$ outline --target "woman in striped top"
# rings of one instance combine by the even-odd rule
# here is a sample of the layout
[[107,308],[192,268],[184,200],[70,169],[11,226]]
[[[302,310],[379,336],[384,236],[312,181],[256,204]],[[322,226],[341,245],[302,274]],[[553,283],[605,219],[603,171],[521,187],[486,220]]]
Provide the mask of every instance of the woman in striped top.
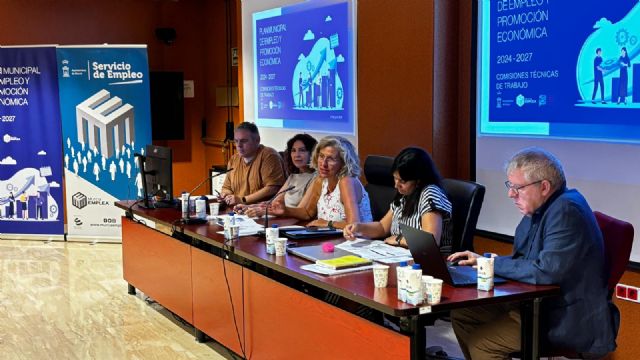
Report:
[[442,250],[450,249],[451,243],[451,220],[452,206],[441,186],[441,178],[430,155],[421,148],[410,147],[401,151],[394,160],[392,167],[392,171],[397,192],[388,212],[379,222],[361,223],[351,223],[344,228],[344,237],[351,240],[358,236],[363,236],[371,238],[385,238],[385,243],[407,247],[399,228],[400,223],[432,233]]

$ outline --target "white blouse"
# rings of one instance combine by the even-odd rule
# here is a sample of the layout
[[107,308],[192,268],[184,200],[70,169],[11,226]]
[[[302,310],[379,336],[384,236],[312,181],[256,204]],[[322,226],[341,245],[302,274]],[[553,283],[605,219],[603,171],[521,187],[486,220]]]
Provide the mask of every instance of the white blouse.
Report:
[[[338,184],[332,192],[328,192],[328,179],[323,179],[321,194],[317,204],[317,218],[329,221],[346,221],[345,209],[340,197],[340,188]],[[372,216],[368,194],[359,180],[356,179],[361,188],[362,193],[362,197],[358,205],[360,217],[359,222],[372,222]]]

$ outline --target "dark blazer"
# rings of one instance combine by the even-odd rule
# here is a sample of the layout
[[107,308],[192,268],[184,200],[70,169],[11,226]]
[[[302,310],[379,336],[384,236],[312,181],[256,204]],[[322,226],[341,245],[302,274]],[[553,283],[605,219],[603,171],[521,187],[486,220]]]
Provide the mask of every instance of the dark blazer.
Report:
[[591,353],[602,354],[612,351],[616,348],[615,340],[619,325],[619,311],[608,298],[608,273],[605,268],[605,264],[602,235],[591,209],[582,195],[577,191],[564,188],[557,192],[531,216],[524,216],[516,230],[513,255],[498,257],[495,261],[495,273],[500,276],[532,284],[556,284],[561,287],[562,296],[543,300],[541,307],[542,340],[556,348]]

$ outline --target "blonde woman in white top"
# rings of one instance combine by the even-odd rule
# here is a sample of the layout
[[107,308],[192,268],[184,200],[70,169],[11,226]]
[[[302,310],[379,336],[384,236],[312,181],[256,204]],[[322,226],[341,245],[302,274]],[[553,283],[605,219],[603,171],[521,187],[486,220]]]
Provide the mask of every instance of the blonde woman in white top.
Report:
[[281,203],[272,204],[269,212],[275,215],[292,217],[304,220],[313,220],[307,225],[334,228],[342,228],[351,222],[369,222],[372,218],[368,194],[358,178],[360,171],[359,160],[354,147],[346,138],[339,136],[327,136],[318,143],[312,157],[312,166],[317,169],[318,175],[297,207],[288,207]]

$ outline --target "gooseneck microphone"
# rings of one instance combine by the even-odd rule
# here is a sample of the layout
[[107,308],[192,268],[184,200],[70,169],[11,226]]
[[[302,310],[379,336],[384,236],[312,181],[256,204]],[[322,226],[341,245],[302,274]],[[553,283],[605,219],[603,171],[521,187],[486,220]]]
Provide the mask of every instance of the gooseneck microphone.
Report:
[[266,237],[266,229],[267,229],[269,225],[268,224],[269,221],[268,212],[269,207],[274,200],[280,195],[292,190],[296,188],[293,185],[277,193],[271,199],[267,201],[265,211],[264,231]]
[[229,168],[231,169],[222,170],[217,173],[218,174],[211,175],[207,177],[192,189],[189,193],[191,195],[194,191],[198,189],[208,180],[212,179],[216,177],[227,173],[233,170],[233,168]]
[[[233,170],[233,168],[229,168],[231,169],[222,170],[216,174],[207,176],[206,178],[197,185],[188,193],[189,197],[190,197],[192,193],[198,189],[208,180],[210,180],[216,177],[227,173]],[[187,217],[182,219],[182,223],[186,225],[199,224],[203,224],[207,222],[207,219],[196,218],[192,218],[189,211],[187,213]],[[189,201],[189,199],[186,200]]]

